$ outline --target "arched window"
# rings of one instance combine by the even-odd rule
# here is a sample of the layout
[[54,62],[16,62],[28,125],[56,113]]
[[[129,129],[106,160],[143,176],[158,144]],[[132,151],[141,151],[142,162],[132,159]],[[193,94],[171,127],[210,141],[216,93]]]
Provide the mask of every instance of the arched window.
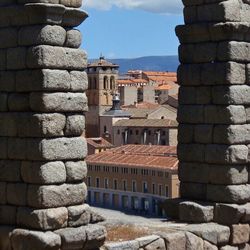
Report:
[[115,89],[115,77],[113,76],[111,76],[110,81],[110,89],[113,90]]
[[108,77],[106,76],[104,76],[104,80],[103,87],[105,90],[108,89]]

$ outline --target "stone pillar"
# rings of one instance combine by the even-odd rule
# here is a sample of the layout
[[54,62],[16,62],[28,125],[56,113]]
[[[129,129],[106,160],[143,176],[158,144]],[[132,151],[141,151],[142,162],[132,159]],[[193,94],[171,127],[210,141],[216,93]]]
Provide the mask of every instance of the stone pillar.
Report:
[[[250,63],[250,2],[245,0],[215,0],[211,1],[203,0],[183,0],[185,25],[177,26],[176,31],[181,43],[179,50],[179,57],[181,64],[178,70],[178,81],[180,85],[178,118],[179,124],[178,146],[180,188],[181,198],[188,201],[178,201],[179,210],[174,210],[179,212],[178,217],[183,221],[204,223],[215,222],[229,226],[231,235],[224,238],[223,242],[217,243],[235,245],[244,244],[249,241],[250,203],[249,164],[250,124]],[[217,231],[213,227],[213,232]],[[208,229],[205,225],[204,230]]]
[[85,160],[87,150],[86,141],[83,136],[85,127],[85,118],[84,113],[87,109],[87,99],[85,93],[87,86],[87,76],[84,71],[87,64],[87,57],[85,51],[79,49],[81,42],[81,33],[75,27],[82,23],[87,17],[86,13],[78,8],[82,5],[80,0],[1,0],[0,7],[0,174],[0,246],[1,250],[84,249],[95,249],[101,245],[105,238],[106,233],[104,228],[96,225],[88,225],[91,221],[91,213],[88,206],[84,203],[87,193],[87,189],[84,181],[87,171]]

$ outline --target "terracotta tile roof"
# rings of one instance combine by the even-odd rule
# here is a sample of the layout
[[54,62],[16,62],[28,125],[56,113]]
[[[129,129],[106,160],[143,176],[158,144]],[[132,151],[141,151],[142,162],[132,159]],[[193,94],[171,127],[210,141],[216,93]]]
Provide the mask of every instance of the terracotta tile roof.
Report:
[[119,65],[115,64],[112,63],[106,60],[105,59],[104,57],[100,57],[99,60],[95,61],[91,63],[89,63],[87,67],[89,68],[96,67],[108,67],[115,68],[119,68]]
[[149,83],[149,81],[145,79],[119,79],[121,80],[117,80],[117,84],[121,86],[124,85],[132,85],[145,84]]
[[151,127],[160,128],[158,127],[165,128],[177,128],[178,124],[177,121],[172,120],[168,119],[125,119],[124,120],[120,120],[115,123],[114,126],[115,127]]
[[[143,154],[131,152],[132,147],[135,152],[140,150],[139,145],[127,145],[128,149],[127,153],[125,147],[125,151],[118,148],[97,154],[88,156],[86,159],[87,164],[96,165],[100,164],[103,165],[123,167],[129,167],[134,168],[132,167],[145,168],[152,168],[160,170],[164,170],[168,169],[168,170],[176,172],[178,167],[178,161],[177,157],[173,157],[161,155],[151,155],[147,153]],[[154,147],[156,146],[149,146],[143,145],[146,147]],[[144,150],[142,147],[142,151],[146,152],[146,148]],[[136,146],[138,148],[136,151]],[[162,150],[163,152],[167,150]]]
[[127,144],[129,145],[125,145],[112,149],[112,152],[117,153],[124,153],[138,155],[142,155],[161,156],[173,156],[177,157],[177,148],[176,146],[172,146],[152,145],[141,145]]
[[103,148],[112,148],[114,147],[113,144],[110,143],[103,138],[99,137],[101,138],[87,138],[87,143],[95,147],[96,148],[100,149]]

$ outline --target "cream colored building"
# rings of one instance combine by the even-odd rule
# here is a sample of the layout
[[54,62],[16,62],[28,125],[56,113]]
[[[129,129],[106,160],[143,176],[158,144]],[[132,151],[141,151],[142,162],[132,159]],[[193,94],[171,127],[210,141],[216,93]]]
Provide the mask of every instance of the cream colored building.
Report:
[[88,202],[93,205],[116,209],[126,210],[141,213],[160,215],[162,211],[159,206],[160,203],[169,198],[177,198],[179,195],[179,183],[177,171],[178,167],[178,162],[176,154],[176,147],[162,146],[130,145],[119,147],[94,155],[88,156],[86,160],[88,165]]
[[112,144],[115,146],[130,144],[156,145],[177,146],[178,123],[176,121],[167,119],[130,119],[128,120],[120,120],[115,123],[113,127],[113,132],[112,137],[113,139]]

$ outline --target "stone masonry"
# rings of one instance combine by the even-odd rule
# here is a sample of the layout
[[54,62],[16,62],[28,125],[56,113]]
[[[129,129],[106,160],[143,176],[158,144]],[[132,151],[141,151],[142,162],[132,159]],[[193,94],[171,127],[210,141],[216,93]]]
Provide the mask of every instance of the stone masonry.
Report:
[[7,250],[73,250],[86,250],[97,249],[104,242],[106,235],[105,227],[91,224],[95,219],[88,205],[84,204],[87,193],[87,189],[84,181],[87,171],[85,160],[87,148],[85,139],[83,135],[85,128],[85,118],[84,113],[87,109],[87,99],[85,93],[87,86],[87,76],[84,71],[87,65],[87,54],[79,48],[81,44],[81,33],[75,27],[82,23],[87,17],[86,13],[80,9],[82,0],[0,0],[0,198],[0,250]]
[[169,214],[183,221],[194,223],[206,223],[201,225],[190,225],[191,231],[204,239],[207,235],[207,228],[213,225],[216,230],[223,225],[228,228],[227,237],[224,231],[224,242],[213,242],[221,249],[250,249],[249,242],[250,226],[250,197],[249,166],[250,134],[250,38],[250,1],[246,0],[183,0],[185,25],[177,26],[176,31],[181,43],[179,50],[179,57],[181,64],[178,70],[178,80],[180,85],[178,118],[179,124],[179,143],[178,147],[180,188],[181,199],[166,203],[166,209]]

